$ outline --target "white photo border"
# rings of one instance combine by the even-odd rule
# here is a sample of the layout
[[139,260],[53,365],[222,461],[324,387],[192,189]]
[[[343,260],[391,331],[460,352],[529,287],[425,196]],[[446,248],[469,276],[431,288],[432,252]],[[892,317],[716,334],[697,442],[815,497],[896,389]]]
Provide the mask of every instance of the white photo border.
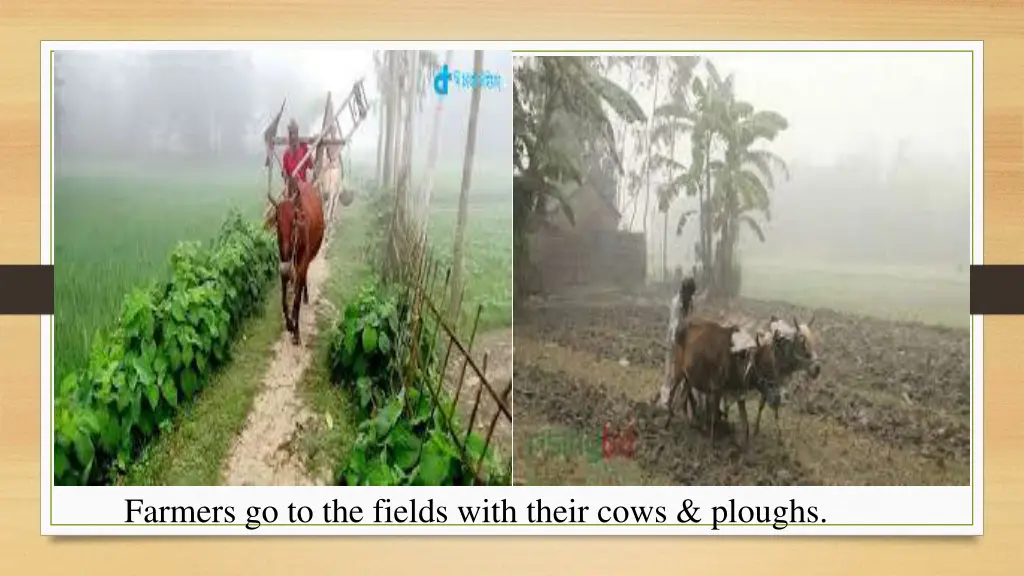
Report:
[[[971,486],[943,487],[621,487],[249,487],[54,487],[52,471],[53,445],[53,315],[41,317],[41,534],[49,535],[641,535],[983,535],[983,317],[971,316]],[[259,48],[489,50],[551,54],[675,52],[696,53],[731,51],[800,52],[964,52],[972,54],[972,265],[983,265],[983,41],[753,41],[676,42],[584,41],[464,41],[320,42],[262,41],[258,42],[156,41],[42,41],[41,46],[41,220],[40,255],[42,265],[53,265],[52,59],[53,50],[231,50]],[[703,509],[727,504],[734,497],[740,506],[788,505],[792,498],[801,506],[817,506],[828,523],[792,524],[780,531],[764,524],[723,524],[715,531],[708,524],[673,524],[678,505],[688,498]],[[589,505],[591,514],[601,506],[666,505],[670,517],[666,524],[528,523],[524,516],[527,504],[540,498],[552,505]],[[126,500],[135,498],[157,506],[235,506],[237,520],[230,524],[162,524],[126,523]],[[360,523],[345,524],[287,523],[287,518],[251,530],[245,527],[248,506],[273,506],[284,516],[289,504],[310,506],[318,517],[324,504],[336,499],[347,505],[361,505],[367,517]],[[412,499],[448,507],[448,523],[374,523],[372,506],[382,498],[390,498],[394,506]],[[456,506],[481,504],[486,497],[491,504],[504,498],[517,508],[516,524],[457,524]]]

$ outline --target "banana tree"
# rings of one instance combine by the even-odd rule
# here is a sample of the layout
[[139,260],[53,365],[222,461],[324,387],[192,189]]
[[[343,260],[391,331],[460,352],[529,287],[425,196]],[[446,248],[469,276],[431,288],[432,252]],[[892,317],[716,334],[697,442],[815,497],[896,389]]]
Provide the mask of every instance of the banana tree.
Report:
[[756,111],[750,103],[735,99],[730,91],[721,101],[721,113],[718,119],[717,131],[725,143],[724,159],[710,162],[710,170],[716,175],[712,208],[714,232],[719,236],[715,265],[718,284],[727,296],[737,296],[739,291],[739,273],[734,261],[740,225],[744,224],[761,242],[765,240],[762,228],[755,215],[759,214],[770,221],[770,192],[775,188],[775,170],[788,179],[789,175],[786,163],[772,151],[762,148],[752,148],[755,144],[763,141],[769,143],[788,127],[788,122],[781,114],[771,111]]
[[729,296],[738,293],[738,278],[733,262],[740,224],[745,224],[762,242],[765,236],[756,214],[771,218],[769,193],[774,187],[774,169],[789,177],[785,162],[771,151],[752,147],[757,141],[771,141],[788,126],[785,118],[776,112],[754,110],[753,105],[735,98],[733,76],[721,77],[713,63],[705,60],[706,78],[692,76],[689,92],[693,102],[689,106],[677,96],[656,110],[656,115],[666,118],[655,137],[666,139],[678,134],[689,132],[691,139],[691,161],[688,169],[673,158],[661,158],[658,166],[678,175],[669,178],[659,191],[663,211],[667,209],[672,200],[684,189],[688,196],[699,196],[699,210],[683,211],[676,227],[677,236],[694,215],[700,215],[700,232],[695,251],[705,273],[702,281],[715,293],[723,291]]
[[[602,58],[603,63],[602,74],[609,75],[619,72],[625,72],[626,78],[626,89],[630,90],[636,85],[637,75],[643,56],[607,56]],[[631,196],[636,197],[639,189],[639,175],[634,168],[627,170],[626,166],[622,166],[625,173],[622,178],[614,174],[616,182],[615,204],[623,213],[627,205],[626,199]],[[619,157],[625,161],[627,141],[631,138],[631,134],[635,140],[637,135],[636,126],[620,116],[616,133]]]
[[[688,196],[699,196],[700,233],[697,248],[697,257],[704,271],[711,270],[711,223],[708,199],[711,182],[710,162],[722,111],[720,100],[723,93],[731,90],[731,78],[723,81],[712,63],[705,60],[706,80],[692,73],[688,93],[685,98],[680,96],[680,85],[676,83],[676,95],[667,103],[657,108],[654,115],[664,118],[658,135],[661,139],[689,132],[690,136],[691,156],[689,168],[672,158],[659,160],[660,167],[673,174],[661,189],[659,195],[665,208],[680,191],[685,190]],[[692,210],[681,215],[676,234],[681,234],[683,226],[693,214]],[[702,284],[714,282],[712,278],[698,278]]]

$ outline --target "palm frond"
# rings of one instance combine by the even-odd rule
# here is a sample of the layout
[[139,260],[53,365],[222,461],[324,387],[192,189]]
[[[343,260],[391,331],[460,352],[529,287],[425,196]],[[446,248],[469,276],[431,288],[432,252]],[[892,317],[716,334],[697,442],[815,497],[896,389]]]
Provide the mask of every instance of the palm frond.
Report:
[[652,128],[650,134],[651,141],[657,145],[664,144],[671,142],[673,138],[677,138],[692,130],[693,124],[686,120],[678,120],[673,119],[657,123]]
[[585,79],[590,89],[594,91],[599,98],[609,105],[616,115],[629,123],[646,122],[647,117],[643,109],[629,92],[611,80],[599,74],[592,69],[588,69]]
[[748,228],[755,234],[762,243],[765,242],[766,238],[764,233],[757,221],[750,216],[745,214],[738,216],[738,222],[747,224]]
[[691,217],[697,214],[699,212],[696,210],[688,210],[681,214],[677,224],[676,231],[676,236],[681,236],[683,232],[685,225]]
[[675,101],[671,101],[660,105],[655,108],[653,114],[656,117],[671,118],[686,118],[691,119],[695,116],[691,111],[685,102]]
[[742,161],[754,167],[759,175],[770,189],[775,189],[774,171],[779,170],[787,181],[790,177],[788,167],[782,158],[770,151],[761,149],[745,150]]
[[705,65],[711,84],[716,85],[722,85],[722,79],[718,72],[717,67],[710,60],[706,60]]
[[763,181],[755,174],[747,170],[741,170],[730,173],[731,184],[738,198],[741,209],[748,209],[763,210],[768,206],[770,201],[768,189]]
[[652,154],[651,165],[652,170],[686,174],[689,170],[687,166],[666,154]]

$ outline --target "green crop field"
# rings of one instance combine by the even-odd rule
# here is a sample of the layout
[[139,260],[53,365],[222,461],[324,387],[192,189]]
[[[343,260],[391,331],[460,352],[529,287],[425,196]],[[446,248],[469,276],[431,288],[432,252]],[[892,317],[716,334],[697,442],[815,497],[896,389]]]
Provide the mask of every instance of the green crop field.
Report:
[[941,269],[935,267],[828,265],[804,265],[788,262],[759,260],[743,262],[743,292],[745,296],[767,300],[777,300],[810,307],[819,307],[901,321],[911,321],[965,328],[969,326],[970,279],[967,270]]
[[[475,185],[470,197],[465,250],[465,270],[466,294],[463,303],[463,311],[466,319],[471,319],[478,305],[482,305],[479,332],[511,325],[513,296],[512,272],[513,262],[513,213],[511,188],[482,184]],[[457,221],[459,180],[451,178],[438,183],[445,186],[438,190],[432,200],[429,234],[433,249],[440,257],[443,264],[450,264]],[[476,181],[489,182],[482,174],[475,174]]]
[[[170,251],[182,240],[206,240],[215,234],[230,209],[239,209],[246,217],[257,218],[265,204],[266,174],[257,168],[249,172],[229,171],[201,174],[190,169],[189,176],[118,171],[77,171],[57,178],[54,186],[55,240],[55,376],[58,382],[68,370],[86,363],[94,333],[113,322],[129,289],[166,275]],[[512,223],[511,190],[489,184],[494,179],[478,172],[471,196],[466,242],[467,315],[482,303],[481,329],[510,325],[512,317]],[[439,174],[432,202],[430,235],[435,249],[444,261],[450,261],[458,204],[459,176]]]
[[265,178],[261,181],[259,169],[250,174],[236,173],[191,176],[169,175],[143,175],[139,173],[76,173],[57,178],[54,185],[55,301],[55,376],[58,381],[71,368],[80,366],[87,361],[91,341],[97,330],[111,324],[118,313],[126,293],[135,286],[162,277],[169,271],[169,253],[180,240],[207,240],[216,233],[230,209],[236,208],[246,216],[257,217],[265,201]]

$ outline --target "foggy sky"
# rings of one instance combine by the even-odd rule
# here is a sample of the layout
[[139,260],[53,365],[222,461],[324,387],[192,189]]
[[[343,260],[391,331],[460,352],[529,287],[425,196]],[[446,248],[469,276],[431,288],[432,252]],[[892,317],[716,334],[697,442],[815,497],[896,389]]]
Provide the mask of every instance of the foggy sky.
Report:
[[[379,100],[372,51],[336,50],[263,50],[254,53],[254,61],[269,66],[293,66],[301,71],[309,90],[324,92],[331,90],[336,107],[342,101],[358,78],[364,78],[364,88],[371,103]],[[504,83],[501,91],[482,91],[475,157],[475,162],[490,169],[500,164],[503,168],[511,157],[511,116],[512,112],[511,87],[512,61],[510,52],[484,51],[483,70],[501,75]],[[442,128],[438,170],[461,170],[467,134],[471,94],[469,90],[452,88],[446,96],[442,116]],[[414,165],[421,171],[426,160],[438,96],[431,85],[427,87],[415,125]],[[375,162],[379,123],[379,107],[371,106],[370,114],[354,135],[348,151],[354,158],[366,162]],[[473,51],[453,51],[451,71],[472,72]],[[440,50],[436,55],[439,63],[443,63],[446,54]],[[311,130],[320,130],[317,120],[309,123]],[[342,119],[342,127],[348,129],[348,120]]]
[[[768,240],[764,244],[742,229],[740,246],[747,257],[787,260],[953,263],[969,263],[971,187],[972,105],[972,62],[970,53],[701,53],[711,59],[723,78],[733,72],[736,97],[754,104],[755,109],[780,112],[790,123],[774,142],[755,144],[754,148],[768,148],[783,158],[790,168],[791,180],[777,179],[772,198],[772,219],[763,226]],[[698,207],[697,198],[682,197],[674,202],[669,216],[669,265],[691,265],[697,222],[689,223],[682,238],[674,235],[679,213]],[[650,268],[661,269],[663,215],[653,209],[648,241]],[[650,112],[653,93],[635,84],[630,90],[640,105]],[[678,141],[676,158],[689,165],[689,136]],[[629,86],[626,72],[613,76],[622,86]],[[643,205],[632,229],[641,229]],[[632,206],[623,212],[628,227]],[[696,70],[704,76],[703,62]],[[641,160],[634,155],[632,165]]]
[[[104,162],[138,163],[131,155],[137,150],[146,150],[146,139],[160,138],[146,133],[153,121],[149,116],[154,110],[168,117],[196,118],[196,107],[219,99],[219,109],[244,108],[243,117],[231,131],[232,146],[224,152],[262,155],[261,133],[287,97],[278,136],[283,136],[289,118],[299,120],[303,133],[318,131],[328,89],[332,92],[336,108],[348,94],[355,80],[363,76],[371,111],[354,135],[348,152],[353,162],[375,163],[377,146],[379,102],[372,51],[334,47],[295,49],[267,48],[251,51],[213,51],[177,52],[188,62],[155,74],[147,64],[172,51],[64,51],[55,73],[64,78],[66,86],[56,90],[66,112],[55,123],[56,139],[74,143],[60,157],[71,164],[101,156]],[[502,75],[506,83],[500,91],[482,91],[474,165],[506,167],[511,154],[511,59],[510,53],[486,51],[483,68]],[[453,87],[445,100],[438,171],[461,171],[466,139],[471,91]],[[432,86],[427,86],[415,123],[414,160],[417,170],[422,170],[430,140],[436,99]],[[249,70],[230,77],[203,69],[213,52],[229,52],[249,59]],[[472,51],[454,51],[453,70],[472,71]],[[152,154],[151,160],[162,161],[160,154]],[[347,119],[342,121],[343,130],[351,124]]]

